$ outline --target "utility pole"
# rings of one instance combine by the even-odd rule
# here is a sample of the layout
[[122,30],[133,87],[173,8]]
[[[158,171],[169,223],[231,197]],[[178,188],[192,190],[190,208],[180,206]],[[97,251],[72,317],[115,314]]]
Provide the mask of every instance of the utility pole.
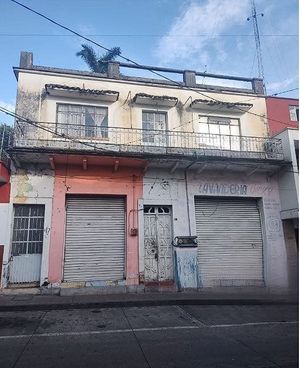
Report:
[[260,38],[258,23],[257,18],[259,16],[263,17],[264,15],[263,13],[257,14],[256,10],[255,1],[256,0],[251,0],[251,9],[252,13],[251,16],[247,18],[247,22],[248,21],[252,20],[253,25],[255,40],[258,69],[258,77],[264,80],[264,72],[263,67],[262,54]]

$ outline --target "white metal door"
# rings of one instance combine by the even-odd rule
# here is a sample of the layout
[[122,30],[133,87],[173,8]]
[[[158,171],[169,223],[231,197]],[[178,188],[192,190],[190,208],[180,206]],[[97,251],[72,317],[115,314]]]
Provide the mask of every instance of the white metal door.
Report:
[[173,280],[173,262],[172,239],[171,212],[170,208],[165,206],[144,206],[144,241],[145,253],[144,257],[145,269],[145,281],[160,281],[158,282]]
[[37,283],[40,281],[41,263],[43,246],[44,226],[44,205],[14,205],[14,217],[13,232],[12,245],[11,260],[9,270],[9,283],[13,284],[30,283]]
[[64,275],[64,281],[114,281],[124,279],[125,249],[125,209],[124,198],[118,197],[69,197],[67,201],[66,235],[65,246]]
[[263,246],[260,216],[256,200],[243,198],[197,198],[196,196],[195,201],[196,225],[198,241],[198,263],[201,286],[263,286]]

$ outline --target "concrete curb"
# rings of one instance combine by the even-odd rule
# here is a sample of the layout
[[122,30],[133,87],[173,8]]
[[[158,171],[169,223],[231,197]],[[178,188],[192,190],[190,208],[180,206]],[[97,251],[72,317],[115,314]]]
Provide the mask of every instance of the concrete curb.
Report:
[[298,301],[294,300],[280,299],[264,299],[266,300],[258,299],[166,299],[160,300],[147,299],[143,300],[123,300],[87,302],[79,302],[57,303],[29,303],[25,304],[13,303],[5,305],[0,305],[0,312],[27,311],[56,310],[80,309],[97,308],[107,308],[130,307],[158,306],[183,305],[298,305]]

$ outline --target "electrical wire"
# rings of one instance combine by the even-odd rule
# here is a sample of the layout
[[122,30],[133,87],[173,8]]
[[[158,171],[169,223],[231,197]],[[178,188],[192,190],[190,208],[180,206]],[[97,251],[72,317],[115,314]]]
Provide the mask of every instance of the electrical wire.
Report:
[[87,142],[76,139],[77,138],[69,137],[68,135],[62,134],[59,133],[54,130],[49,129],[39,125],[40,123],[41,122],[36,122],[12,112],[0,106],[0,111],[17,119],[22,122],[24,122],[37,128],[57,136],[71,141],[75,143],[79,143],[81,144],[102,152],[108,152],[108,150],[100,148]]
[[[61,24],[48,17],[43,14],[38,12],[27,6],[15,0],[11,0],[11,1],[32,12],[38,15],[52,23],[70,32],[79,37],[84,39],[89,42],[90,42],[107,51],[111,50],[110,49],[96,42]],[[144,68],[147,70],[165,79],[174,83],[184,89],[188,90],[193,91],[207,98],[212,99],[220,103],[226,103],[216,99],[212,97],[198,91],[192,90],[194,89],[187,88],[181,84],[155,71],[151,70],[151,68]],[[236,104],[232,104],[237,107],[237,109],[245,113],[245,112],[265,119],[267,118],[263,115],[262,115],[240,109]],[[136,65],[140,66],[139,64],[132,60],[121,55],[119,57]],[[269,119],[283,124],[290,125],[287,123],[283,122],[273,119]],[[85,142],[80,142],[86,145],[93,146],[94,149],[96,147]],[[185,125],[193,121],[194,119],[185,123],[183,124]],[[182,124],[178,126],[179,128]],[[177,128],[176,126],[173,130]]]
[[[14,117],[24,122],[26,122],[36,127],[37,128],[61,137],[65,139],[67,139],[73,141],[73,142],[82,144],[92,148],[96,151],[105,152],[114,152],[104,149],[102,149],[94,145],[77,139],[72,137],[70,137],[64,134],[60,134],[53,130],[40,126],[38,122],[34,122],[8,110],[7,109],[0,106],[0,111],[4,112],[4,113]],[[253,165],[242,163],[242,164],[230,161],[226,161],[227,164],[234,165],[238,165],[247,166],[253,168]],[[54,125],[57,123],[48,123]]]
[[[209,38],[226,37],[253,37],[253,34],[216,34],[212,35],[206,34],[194,34],[196,35],[188,34],[174,34],[170,35],[156,34],[83,34],[83,36],[88,37],[136,37],[140,38],[145,37],[145,38],[149,37],[163,37],[170,38],[175,37],[173,38],[182,37],[186,38],[190,37],[192,38],[203,37]],[[58,34],[34,33],[25,33],[21,34],[15,33],[0,33],[0,37],[74,37],[78,35]],[[260,34],[260,37],[299,37],[299,34]]]
[[[56,25],[70,32],[79,37],[84,39],[89,42],[90,42],[107,51],[110,51],[110,49],[96,42],[91,39],[86,37],[71,29],[55,21],[41,13],[40,13],[25,5],[15,0],[9,0],[38,15]],[[211,96],[209,96],[199,91],[189,88],[182,86],[182,84],[175,81],[167,77],[162,74],[155,71],[151,70],[151,68],[144,68],[147,70],[173,83],[181,88],[186,90],[193,91],[207,98],[215,101],[219,103],[227,103],[219,100]],[[246,111],[240,108],[234,103],[233,105],[239,110],[244,113],[247,113],[261,118],[270,120],[284,124],[289,125],[288,123],[282,122],[275,119],[266,118],[264,115],[257,114],[249,111]],[[132,60],[121,55],[119,55],[120,58],[132,63],[137,66],[141,65]]]
[[[90,38],[86,37],[70,28],[65,26],[64,25],[29,7],[15,0],[9,0],[12,2],[43,18],[52,23],[85,40],[107,51],[111,51],[110,49],[96,42]],[[203,96],[211,100],[213,100],[219,103],[226,104],[226,101],[221,101],[211,96],[204,94],[204,93],[182,85],[182,84],[162,74],[155,71],[150,68],[145,67],[144,69],[149,71],[154,74],[162,78],[171,82],[176,85],[185,90],[194,91],[194,92]],[[244,113],[246,113],[265,119],[267,119],[264,115],[257,114],[252,112],[243,110],[236,105],[238,102],[232,104],[239,110]],[[133,60],[122,55],[119,55],[119,59],[120,58],[135,65],[140,67],[141,65]],[[279,122],[288,125],[287,123],[284,123],[274,119],[268,119],[269,120]]]
[[292,91],[299,90],[298,86],[297,88],[294,88],[280,92],[275,93],[267,97],[277,96],[278,95],[287,93]]
[[[74,139],[65,135],[61,135],[58,133],[49,129],[41,127],[37,123],[33,122],[28,119],[24,118],[21,117],[22,121],[26,122],[38,128],[64,138],[64,139],[68,139],[74,142],[83,144],[93,148],[102,152],[111,152],[111,151],[103,149],[99,149],[99,147],[87,143],[76,139]],[[253,168],[253,165],[245,163],[239,163],[230,161],[226,161],[226,165],[233,165],[245,167]],[[20,119],[20,115],[14,113],[0,106],[0,111],[1,111],[18,119]],[[178,180],[176,181],[184,180],[177,177],[168,177],[168,181],[170,179]],[[289,170],[285,170],[284,172],[291,173],[300,173],[297,171]],[[132,177],[127,175],[126,176],[122,176],[118,177],[119,179],[130,178]],[[288,188],[283,188],[282,186],[281,190],[285,190],[290,191],[290,189]],[[159,178],[155,177],[155,181]]]

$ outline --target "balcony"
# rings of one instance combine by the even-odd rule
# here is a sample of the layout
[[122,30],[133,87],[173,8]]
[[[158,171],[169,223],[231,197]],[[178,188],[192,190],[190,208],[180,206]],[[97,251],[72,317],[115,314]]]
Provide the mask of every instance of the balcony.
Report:
[[199,133],[181,131],[149,130],[131,128],[109,127],[103,127],[91,125],[81,125],[46,123],[38,123],[42,130],[24,123],[15,135],[14,148],[27,150],[31,149],[50,152],[54,151],[97,152],[110,155],[117,154],[138,156],[189,157],[199,158],[204,156],[242,159],[277,160],[283,160],[283,151],[280,139],[261,137]]

